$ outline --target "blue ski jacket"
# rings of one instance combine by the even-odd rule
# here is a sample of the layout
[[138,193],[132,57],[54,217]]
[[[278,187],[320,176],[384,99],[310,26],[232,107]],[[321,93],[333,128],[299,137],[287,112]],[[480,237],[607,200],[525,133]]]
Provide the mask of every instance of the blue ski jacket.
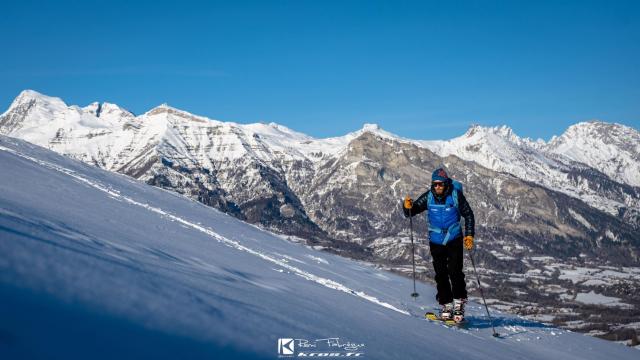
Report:
[[443,245],[463,235],[460,221],[462,216],[465,219],[464,230],[465,235],[474,235],[475,220],[473,212],[462,191],[457,190],[449,181],[447,188],[442,196],[436,196],[433,188],[424,193],[414,202],[411,209],[403,208],[406,216],[414,216],[428,209],[427,216],[427,220],[429,224],[429,241],[433,243]]

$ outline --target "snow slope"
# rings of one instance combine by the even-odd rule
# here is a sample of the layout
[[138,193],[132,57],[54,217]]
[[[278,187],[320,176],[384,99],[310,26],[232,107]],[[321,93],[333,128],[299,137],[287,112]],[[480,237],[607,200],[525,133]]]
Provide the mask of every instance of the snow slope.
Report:
[[463,358],[468,359],[570,359],[637,359],[638,351],[602,340],[548,327],[505,314],[494,313],[501,340],[491,337],[491,329],[479,304],[469,304],[469,329],[449,328],[421,319],[420,314],[433,305],[434,288],[421,284],[417,287],[422,296],[416,301],[410,299],[411,281],[351,260],[321,252],[279,237],[181,196],[97,168],[16,139],[0,137],[0,293],[3,300],[0,309],[0,358],[277,358],[277,338],[314,339],[336,338],[363,345],[364,358],[383,359]]

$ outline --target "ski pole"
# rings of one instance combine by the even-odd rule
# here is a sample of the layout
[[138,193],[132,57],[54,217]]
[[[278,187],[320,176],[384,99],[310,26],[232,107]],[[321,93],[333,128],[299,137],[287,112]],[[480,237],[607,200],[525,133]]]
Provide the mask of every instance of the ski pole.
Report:
[[497,333],[493,324],[493,321],[489,312],[483,292],[483,289],[481,284],[479,278],[475,264],[473,257],[470,251],[468,253],[471,260],[471,261],[479,288],[484,305],[491,324],[493,331],[493,336],[495,337],[499,337],[499,334]]
[[410,235],[411,243],[412,257],[413,277],[413,292],[411,295],[415,300],[419,295],[416,290],[416,272],[415,267],[414,246],[413,236],[412,223],[412,216],[409,216],[410,222]]

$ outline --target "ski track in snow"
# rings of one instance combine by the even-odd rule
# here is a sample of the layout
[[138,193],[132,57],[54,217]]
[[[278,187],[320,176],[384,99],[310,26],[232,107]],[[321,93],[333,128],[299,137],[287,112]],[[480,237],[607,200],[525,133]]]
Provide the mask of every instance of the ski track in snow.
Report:
[[69,176],[87,185],[107,194],[115,200],[122,201],[141,207],[206,234],[225,245],[238,250],[243,251],[266,260],[286,269],[303,278],[317,283],[326,287],[353,295],[399,313],[411,316],[409,312],[396,307],[364,292],[354,290],[338,282],[312,274],[269,255],[255,250],[243,245],[236,241],[227,238],[210,229],[186,220],[163,210],[135,200],[123,195],[96,182],[90,180],[79,175],[74,171],[48,162],[37,159],[8,148],[0,146],[0,151],[8,152]]

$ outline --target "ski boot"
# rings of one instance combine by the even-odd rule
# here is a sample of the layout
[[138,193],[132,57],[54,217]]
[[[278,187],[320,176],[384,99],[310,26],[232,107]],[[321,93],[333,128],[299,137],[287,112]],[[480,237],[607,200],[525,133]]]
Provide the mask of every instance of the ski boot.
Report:
[[449,303],[441,305],[440,313],[439,314],[439,318],[444,321],[453,319],[453,305],[452,303]]
[[465,310],[464,308],[467,301],[466,297],[461,299],[454,299],[454,302],[452,314],[452,319],[458,323],[463,322],[464,320],[464,316]]

